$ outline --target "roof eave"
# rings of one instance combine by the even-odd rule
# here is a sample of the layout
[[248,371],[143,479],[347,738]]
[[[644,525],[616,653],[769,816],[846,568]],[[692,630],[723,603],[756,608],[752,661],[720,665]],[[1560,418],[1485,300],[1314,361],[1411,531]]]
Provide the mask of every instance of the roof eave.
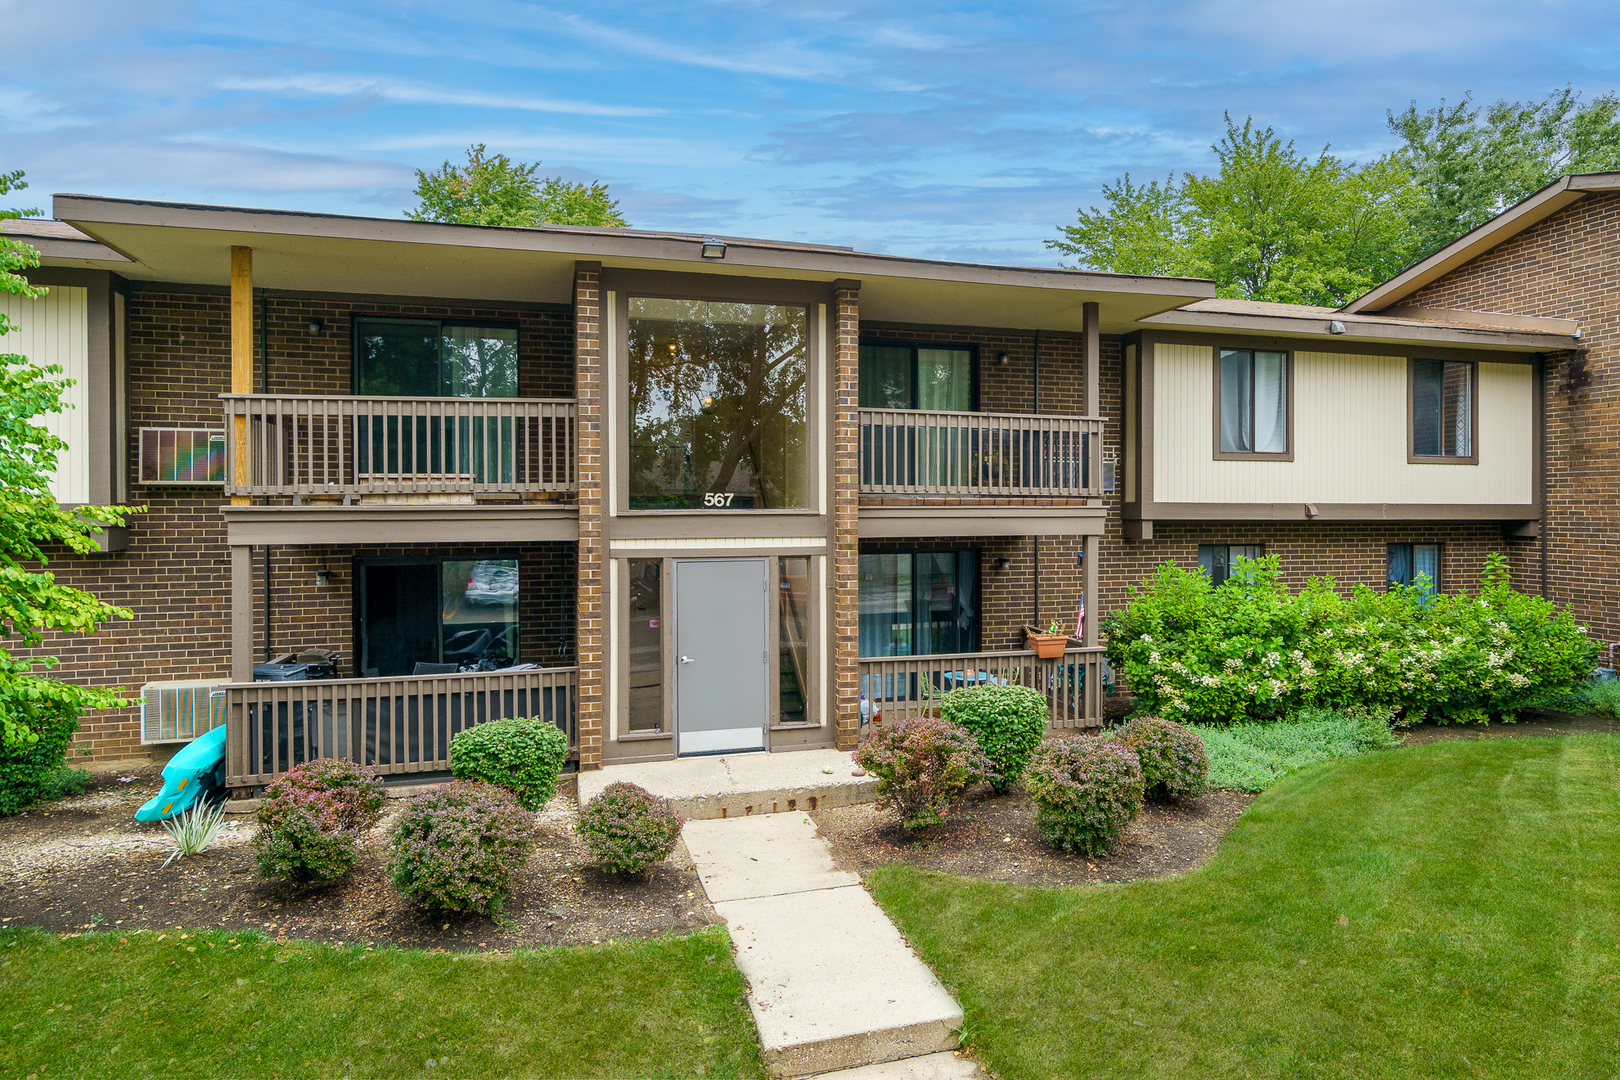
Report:
[[[1254,334],[1266,334],[1340,342],[1363,341],[1383,343],[1497,349],[1506,351],[1539,352],[1568,350],[1578,347],[1578,338],[1568,335],[1463,326],[1423,326],[1364,318],[1300,318],[1276,316],[1239,316],[1226,313],[1175,310],[1140,320],[1145,328],[1217,330]],[[1334,321],[1344,326],[1342,335],[1329,329]]]

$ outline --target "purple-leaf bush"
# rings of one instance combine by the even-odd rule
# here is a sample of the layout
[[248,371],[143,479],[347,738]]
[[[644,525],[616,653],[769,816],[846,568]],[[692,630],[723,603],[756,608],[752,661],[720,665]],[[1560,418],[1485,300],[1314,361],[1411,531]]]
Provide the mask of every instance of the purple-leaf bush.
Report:
[[1086,854],[1099,854],[1112,849],[1141,804],[1143,796],[1143,772],[1135,751],[1115,740],[1098,736],[1078,736],[1047,741],[1036,750],[1025,774],[1025,787],[1037,807],[1037,824],[1044,838],[1054,846]]
[[638,873],[669,856],[679,838],[684,821],[667,800],[632,783],[620,781],[608,784],[582,811],[576,829],[594,864],[609,872],[623,874]]
[[494,915],[502,909],[512,873],[526,861],[535,841],[535,818],[502,789],[480,781],[454,781],[439,791],[415,800],[401,815],[392,832],[388,870],[390,882],[400,892],[428,908]]
[[1152,716],[1140,716],[1129,721],[1120,732],[1120,741],[1136,753],[1142,770],[1145,798],[1156,801],[1178,796],[1196,795],[1204,790],[1208,776],[1209,762],[1202,739],[1190,729],[1176,722]]
[[950,804],[977,782],[995,782],[999,775],[971,733],[961,726],[939,718],[923,717],[889,722],[875,728],[853,753],[854,762],[876,778],[880,804],[894,807],[905,829],[915,831],[936,825],[946,817]]
[[329,882],[344,876],[356,862],[358,835],[377,823],[384,799],[380,775],[369,767],[334,759],[316,759],[293,768],[266,787],[257,812],[258,831],[253,840],[262,877],[305,883]]

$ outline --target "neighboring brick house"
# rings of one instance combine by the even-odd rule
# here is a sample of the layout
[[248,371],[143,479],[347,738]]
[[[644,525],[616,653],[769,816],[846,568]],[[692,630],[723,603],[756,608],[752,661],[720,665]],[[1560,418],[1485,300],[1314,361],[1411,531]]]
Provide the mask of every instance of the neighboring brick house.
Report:
[[[137,612],[88,640],[53,636],[39,652],[63,657],[62,677],[130,688],[180,684],[148,708],[88,718],[80,745],[101,759],[149,751],[217,720],[230,724],[231,781],[248,787],[314,753],[355,756],[397,773],[442,769],[449,734],[492,715],[546,715],[568,728],[581,767],[683,754],[852,745],[865,704],[905,714],[952,685],[1010,676],[1046,689],[1056,729],[1093,726],[1118,707],[1096,643],[1097,622],[1167,558],[1220,575],[1241,554],[1275,553],[1292,584],[1322,573],[1374,587],[1426,573],[1447,591],[1471,588],[1488,551],[1507,551],[1528,583],[1542,512],[1536,468],[1543,358],[1574,347],[1572,323],[1503,326],[1215,300],[1210,282],[908,260],[819,246],[607,229],[505,229],[61,196],[54,221],[7,223],[42,251],[49,298],[8,307],[26,337],[7,346],[68,367],[89,425],[71,430],[57,486],[61,501],[147,505],[93,557],[53,559],[58,576]],[[339,653],[337,679],[255,682],[256,664],[308,650]],[[1041,661],[1023,647],[1026,625],[1074,627],[1082,595],[1089,617],[1063,656]]]

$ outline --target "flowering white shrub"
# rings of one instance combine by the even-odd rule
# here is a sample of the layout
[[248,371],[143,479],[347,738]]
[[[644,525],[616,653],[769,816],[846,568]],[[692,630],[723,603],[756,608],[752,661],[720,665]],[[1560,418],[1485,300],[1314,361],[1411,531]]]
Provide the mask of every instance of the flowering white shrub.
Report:
[[1584,679],[1593,670],[1598,648],[1569,614],[1542,599],[1513,591],[1505,558],[1489,555],[1478,595],[1425,595],[1419,588],[1394,586],[1382,594],[1359,584],[1346,597],[1331,578],[1316,578],[1295,595],[1281,585],[1276,556],[1238,561],[1229,580],[1213,588],[1205,574],[1168,563],[1132,593],[1128,607],[1104,620],[1110,661],[1127,676],[1140,711],[1185,721],[1268,719],[1305,705],[1392,711],[1408,723],[1430,718],[1441,723],[1509,719],[1523,706]]

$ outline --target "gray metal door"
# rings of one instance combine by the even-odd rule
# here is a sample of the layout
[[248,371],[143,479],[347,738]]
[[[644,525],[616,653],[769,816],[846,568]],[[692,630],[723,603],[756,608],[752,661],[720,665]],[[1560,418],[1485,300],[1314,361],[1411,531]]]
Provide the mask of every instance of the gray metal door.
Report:
[[678,755],[764,749],[768,701],[768,562],[764,559],[675,560],[675,722]]

